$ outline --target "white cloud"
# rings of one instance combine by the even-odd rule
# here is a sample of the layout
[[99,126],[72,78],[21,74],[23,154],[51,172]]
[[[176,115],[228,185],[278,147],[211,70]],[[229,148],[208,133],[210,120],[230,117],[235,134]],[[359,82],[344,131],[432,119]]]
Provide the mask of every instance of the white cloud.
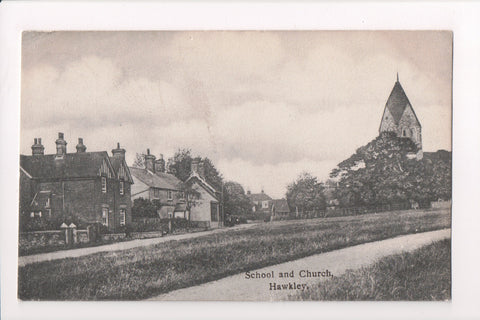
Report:
[[[382,112],[399,70],[401,82],[422,124],[424,149],[428,151],[450,147],[450,77],[443,65],[448,65],[448,48],[439,46],[440,40],[406,35],[391,37],[375,33],[201,32],[176,32],[172,33],[124,34],[89,33],[81,37],[85,53],[78,49],[77,38],[70,33],[51,33],[44,45],[41,37],[34,40],[35,45],[25,45],[23,56],[31,60],[22,71],[22,114],[21,151],[28,154],[33,137],[43,137],[47,152],[54,152],[54,141],[58,131],[64,132],[73,152],[77,137],[84,137],[88,150],[110,150],[119,141],[127,150],[127,158],[130,162],[135,154],[149,148],[157,155],[162,152],[167,158],[179,147],[191,148],[194,153],[212,158],[228,179],[236,180],[257,191],[262,185],[277,197],[284,193],[286,183],[293,181],[298,174],[306,170],[323,177],[339,162],[376,136]],[[435,54],[428,61],[415,50],[425,56],[431,46]],[[62,39],[62,45],[55,51],[56,38]]]

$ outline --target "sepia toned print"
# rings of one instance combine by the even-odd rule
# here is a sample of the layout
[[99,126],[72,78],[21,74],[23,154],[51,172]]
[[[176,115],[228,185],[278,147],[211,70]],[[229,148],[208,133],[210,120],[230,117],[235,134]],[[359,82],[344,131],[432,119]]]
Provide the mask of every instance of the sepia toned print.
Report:
[[451,134],[452,32],[444,31],[92,31],[23,32],[20,163],[18,299],[25,300],[133,300],[242,301],[321,300],[332,301],[451,300],[451,189],[452,169]]

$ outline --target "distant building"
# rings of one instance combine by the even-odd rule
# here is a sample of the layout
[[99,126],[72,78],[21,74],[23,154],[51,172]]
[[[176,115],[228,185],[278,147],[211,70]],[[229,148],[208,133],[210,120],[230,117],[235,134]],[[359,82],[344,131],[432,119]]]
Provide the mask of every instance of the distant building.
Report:
[[271,205],[273,199],[262,190],[261,193],[258,193],[254,194],[249,191],[247,191],[247,196],[250,200],[252,203],[252,211],[257,214],[270,214]]
[[408,98],[399,81],[397,73],[397,80],[386,103],[379,130],[380,133],[385,132],[394,132],[399,137],[408,137],[415,143],[418,149],[416,156],[419,160],[423,158],[421,125]]
[[83,139],[79,138],[75,153],[67,153],[67,143],[64,139],[63,133],[59,133],[56,142],[56,154],[44,155],[44,148],[40,138],[35,138],[32,147],[32,156],[20,155],[20,212],[21,218],[38,218],[52,221],[61,222],[69,217],[73,217],[83,224],[100,223],[104,225],[111,231],[115,231],[131,222],[131,185],[133,181],[125,159],[125,149],[121,149],[119,144],[112,151],[112,157],[106,151],[94,152],[86,152],[86,147],[83,143]]
[[270,210],[272,218],[273,219],[279,219],[288,217],[290,214],[290,209],[288,203],[286,199],[276,199],[271,201],[271,205]]

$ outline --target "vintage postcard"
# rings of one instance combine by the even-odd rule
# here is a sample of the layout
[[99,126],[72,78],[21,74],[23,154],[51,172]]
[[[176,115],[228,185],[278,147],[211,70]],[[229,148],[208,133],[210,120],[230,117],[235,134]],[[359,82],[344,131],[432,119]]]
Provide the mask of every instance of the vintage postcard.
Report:
[[145,300],[168,301],[451,301],[452,97],[453,31],[397,31],[23,31],[22,38],[19,180],[18,299],[24,301]]

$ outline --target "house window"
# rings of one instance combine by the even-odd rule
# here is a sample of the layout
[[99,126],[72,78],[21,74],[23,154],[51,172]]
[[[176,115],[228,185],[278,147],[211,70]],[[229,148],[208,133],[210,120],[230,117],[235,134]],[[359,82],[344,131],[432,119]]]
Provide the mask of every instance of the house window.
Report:
[[172,200],[172,191],[170,190],[168,190],[167,193],[168,200]]
[[124,195],[124,181],[120,181],[120,195]]
[[30,213],[30,217],[33,218],[34,218],[35,215],[33,211]]
[[262,204],[262,208],[268,208],[268,201],[263,201]]
[[102,208],[102,224],[106,226],[108,226],[108,208]]
[[211,221],[214,222],[218,221],[218,203],[211,203]]
[[120,226],[124,226],[126,223],[126,209],[120,209]]
[[154,189],[154,198],[157,198],[157,200],[160,196],[160,190],[158,189]]
[[107,181],[106,177],[101,177],[102,189],[102,193],[106,193],[107,191]]

